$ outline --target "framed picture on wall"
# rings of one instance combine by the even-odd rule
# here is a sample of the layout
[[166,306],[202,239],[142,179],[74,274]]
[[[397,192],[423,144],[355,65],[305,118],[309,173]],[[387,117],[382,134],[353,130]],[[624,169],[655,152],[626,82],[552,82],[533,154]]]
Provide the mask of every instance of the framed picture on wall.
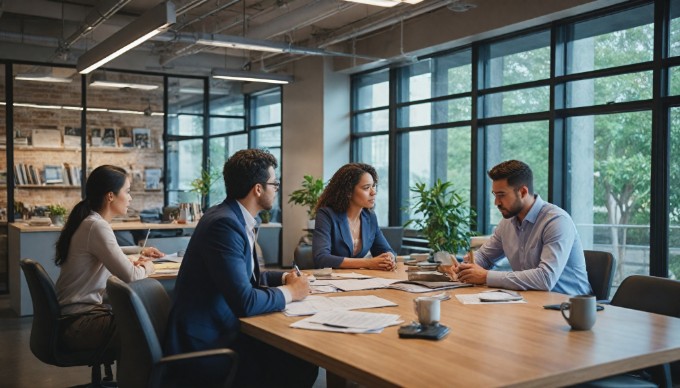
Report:
[[134,128],[132,131],[133,137],[134,147],[139,148],[150,148],[150,128]]
[[133,147],[132,137],[129,128],[119,128],[118,133],[118,143],[120,147],[123,147],[128,148]]
[[80,127],[76,127],[66,126],[64,130],[64,147],[72,147],[79,148],[81,145],[81,131]]
[[57,129],[33,129],[32,132],[32,145],[35,147],[41,147],[58,148],[62,147],[62,136],[61,132]]
[[161,190],[161,186],[162,170],[159,168],[145,168],[145,190],[150,191],[156,191]]
[[105,128],[104,131],[101,142],[101,145],[105,147],[115,147],[117,146],[116,137],[116,133],[115,128]]
[[63,183],[63,166],[59,165],[44,165],[44,180],[46,184],[58,184]]
[[102,129],[100,128],[91,128],[90,131],[90,145],[94,147],[98,147],[102,146]]

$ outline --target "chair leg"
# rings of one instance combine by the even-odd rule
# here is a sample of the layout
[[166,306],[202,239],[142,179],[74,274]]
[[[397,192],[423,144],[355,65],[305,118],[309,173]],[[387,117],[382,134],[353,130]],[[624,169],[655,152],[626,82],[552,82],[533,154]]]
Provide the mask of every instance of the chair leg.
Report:
[[91,386],[94,387],[101,387],[101,369],[100,364],[96,364],[91,366]]
[[113,381],[113,375],[112,368],[112,364],[108,363],[105,363],[104,366],[104,374],[103,381],[107,381],[108,382]]

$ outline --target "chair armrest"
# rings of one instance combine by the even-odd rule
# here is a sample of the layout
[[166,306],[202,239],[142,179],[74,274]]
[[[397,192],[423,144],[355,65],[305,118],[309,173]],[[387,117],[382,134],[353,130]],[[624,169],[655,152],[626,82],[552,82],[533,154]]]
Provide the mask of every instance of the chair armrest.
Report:
[[179,361],[193,359],[209,357],[219,357],[224,358],[225,364],[230,360],[231,361],[227,365],[229,368],[229,372],[225,379],[223,386],[226,387],[230,387],[235,376],[238,364],[238,354],[232,350],[227,348],[220,348],[208,350],[191,352],[162,357],[153,369],[150,382],[150,387],[162,387],[166,368],[171,367],[172,364]]

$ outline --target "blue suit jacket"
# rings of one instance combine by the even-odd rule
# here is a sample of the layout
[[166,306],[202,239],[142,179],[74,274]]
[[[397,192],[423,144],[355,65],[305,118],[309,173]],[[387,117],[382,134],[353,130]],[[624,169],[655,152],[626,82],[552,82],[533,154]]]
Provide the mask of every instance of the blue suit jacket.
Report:
[[285,297],[279,289],[266,287],[281,285],[281,272],[268,272],[261,275],[257,264],[253,269],[253,257],[247,237],[243,215],[236,201],[226,200],[219,205],[210,208],[200,220],[191,238],[178,274],[175,289],[175,296],[167,327],[165,345],[166,354],[172,354],[231,346],[239,334],[239,318],[285,309]]
[[345,257],[356,258],[364,258],[369,250],[373,257],[389,251],[396,257],[396,255],[385,239],[379,227],[375,213],[367,209],[363,209],[361,213],[361,225],[362,247],[358,255],[353,255],[353,242],[346,212],[339,213],[328,207],[318,209],[315,221],[315,227],[313,237],[313,255],[316,268],[323,268],[327,267],[338,268]]

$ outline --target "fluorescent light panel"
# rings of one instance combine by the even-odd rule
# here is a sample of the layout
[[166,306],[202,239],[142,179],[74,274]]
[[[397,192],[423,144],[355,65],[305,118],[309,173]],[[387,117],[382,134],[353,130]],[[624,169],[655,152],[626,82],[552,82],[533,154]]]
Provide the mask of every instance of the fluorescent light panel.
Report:
[[287,84],[293,81],[293,77],[288,75],[274,74],[253,72],[236,70],[214,69],[212,72],[212,77],[221,79],[252,82],[258,82],[280,84]]
[[157,6],[151,9],[129,24],[118,31],[108,38],[79,57],[77,63],[77,69],[79,73],[86,74],[119,56],[161,32],[176,21],[175,7],[173,3],[169,1]]
[[91,87],[112,88],[125,88],[145,90],[153,90],[158,88],[158,85],[144,84],[122,82],[103,80],[94,80],[89,84]]
[[371,5],[385,7],[392,7],[402,3],[415,4],[419,3],[424,0],[345,0],[347,1]]
[[17,74],[14,78],[15,80],[32,81],[40,82],[59,83],[71,83],[72,79],[68,77],[58,77],[50,75],[42,74]]
[[197,44],[207,45],[217,47],[247,50],[283,53],[289,45],[263,40],[249,39],[244,37],[223,35],[215,35],[207,34],[196,40]]

